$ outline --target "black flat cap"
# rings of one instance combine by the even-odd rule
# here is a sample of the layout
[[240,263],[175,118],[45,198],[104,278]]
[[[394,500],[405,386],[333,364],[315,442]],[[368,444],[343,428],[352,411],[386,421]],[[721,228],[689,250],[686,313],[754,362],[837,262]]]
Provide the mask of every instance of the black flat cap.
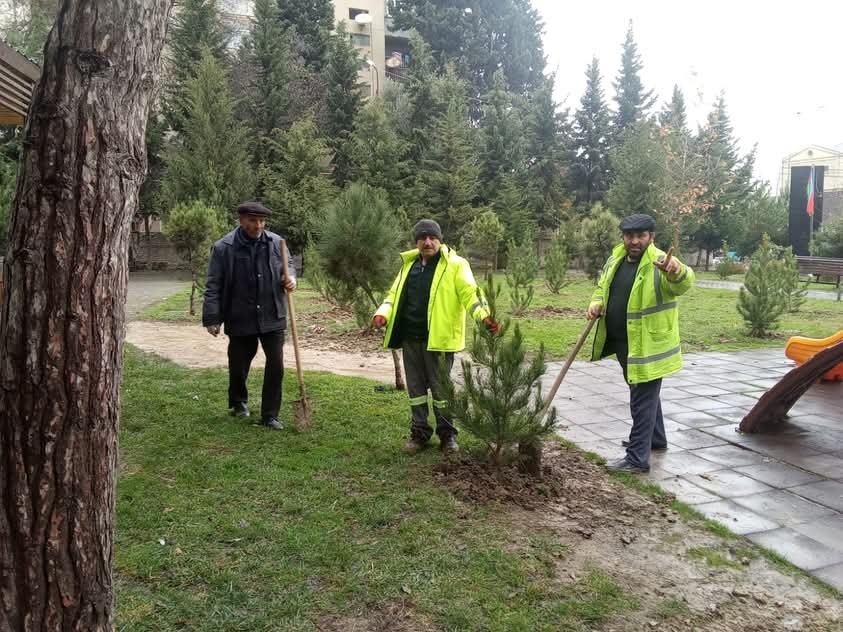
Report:
[[260,203],[256,202],[243,202],[237,208],[237,213],[240,215],[251,215],[259,217],[267,217],[271,215],[271,211]]
[[651,232],[655,231],[655,222],[651,216],[644,214],[633,214],[623,219],[620,223],[620,230],[624,232],[629,231],[647,231]]

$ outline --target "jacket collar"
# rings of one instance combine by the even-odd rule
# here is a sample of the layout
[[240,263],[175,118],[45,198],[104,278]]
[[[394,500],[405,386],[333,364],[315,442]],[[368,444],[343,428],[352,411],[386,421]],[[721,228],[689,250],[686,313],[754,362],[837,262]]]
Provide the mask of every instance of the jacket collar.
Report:
[[[639,266],[652,264],[652,262],[658,259],[658,250],[652,242],[643,253],[640,261]],[[626,250],[623,243],[619,243],[613,250],[612,256],[617,259],[625,260],[626,256]]]
[[[414,261],[418,257],[420,252],[418,248],[414,248],[414,249],[402,252],[401,257],[405,264]],[[442,259],[448,260],[450,259],[451,251],[447,245],[442,244],[440,250],[440,255]]]

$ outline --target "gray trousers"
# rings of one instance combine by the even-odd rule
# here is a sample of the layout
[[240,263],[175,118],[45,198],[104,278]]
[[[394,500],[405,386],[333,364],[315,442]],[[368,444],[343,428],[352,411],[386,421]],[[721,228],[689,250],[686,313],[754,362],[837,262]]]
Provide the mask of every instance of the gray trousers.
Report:
[[[626,451],[626,458],[632,465],[644,467],[648,466],[652,447],[661,448],[667,446],[667,441],[660,400],[661,378],[653,381],[638,384],[630,385],[630,408],[633,424],[629,437],[629,445]],[[622,368],[625,380],[627,379],[627,371],[626,358],[619,355],[618,360]]]
[[411,422],[410,433],[413,440],[424,444],[431,438],[433,431],[429,424],[428,389],[432,395],[434,412],[436,423],[436,434],[443,440],[456,435],[457,431],[447,413],[448,403],[444,398],[440,383],[440,358],[444,357],[446,379],[450,374],[454,360],[454,354],[449,352],[427,352],[427,342],[418,340],[402,340],[403,361],[411,410]]

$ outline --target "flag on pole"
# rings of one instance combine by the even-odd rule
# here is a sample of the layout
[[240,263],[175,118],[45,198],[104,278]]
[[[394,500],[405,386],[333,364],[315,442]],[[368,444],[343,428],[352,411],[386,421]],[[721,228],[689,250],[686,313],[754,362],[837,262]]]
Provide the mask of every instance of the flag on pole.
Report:
[[807,204],[806,211],[809,216],[814,216],[815,196],[815,185],[814,187],[815,173],[813,165],[810,172],[809,179],[806,189],[807,197]]

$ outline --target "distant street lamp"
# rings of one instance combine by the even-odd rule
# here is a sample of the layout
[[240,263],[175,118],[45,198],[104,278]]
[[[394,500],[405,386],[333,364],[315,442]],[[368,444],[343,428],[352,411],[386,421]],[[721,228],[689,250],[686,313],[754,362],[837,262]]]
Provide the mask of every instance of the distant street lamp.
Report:
[[374,69],[375,77],[375,81],[374,96],[379,96],[379,75],[377,66],[373,60],[367,58],[365,61],[372,71]]

